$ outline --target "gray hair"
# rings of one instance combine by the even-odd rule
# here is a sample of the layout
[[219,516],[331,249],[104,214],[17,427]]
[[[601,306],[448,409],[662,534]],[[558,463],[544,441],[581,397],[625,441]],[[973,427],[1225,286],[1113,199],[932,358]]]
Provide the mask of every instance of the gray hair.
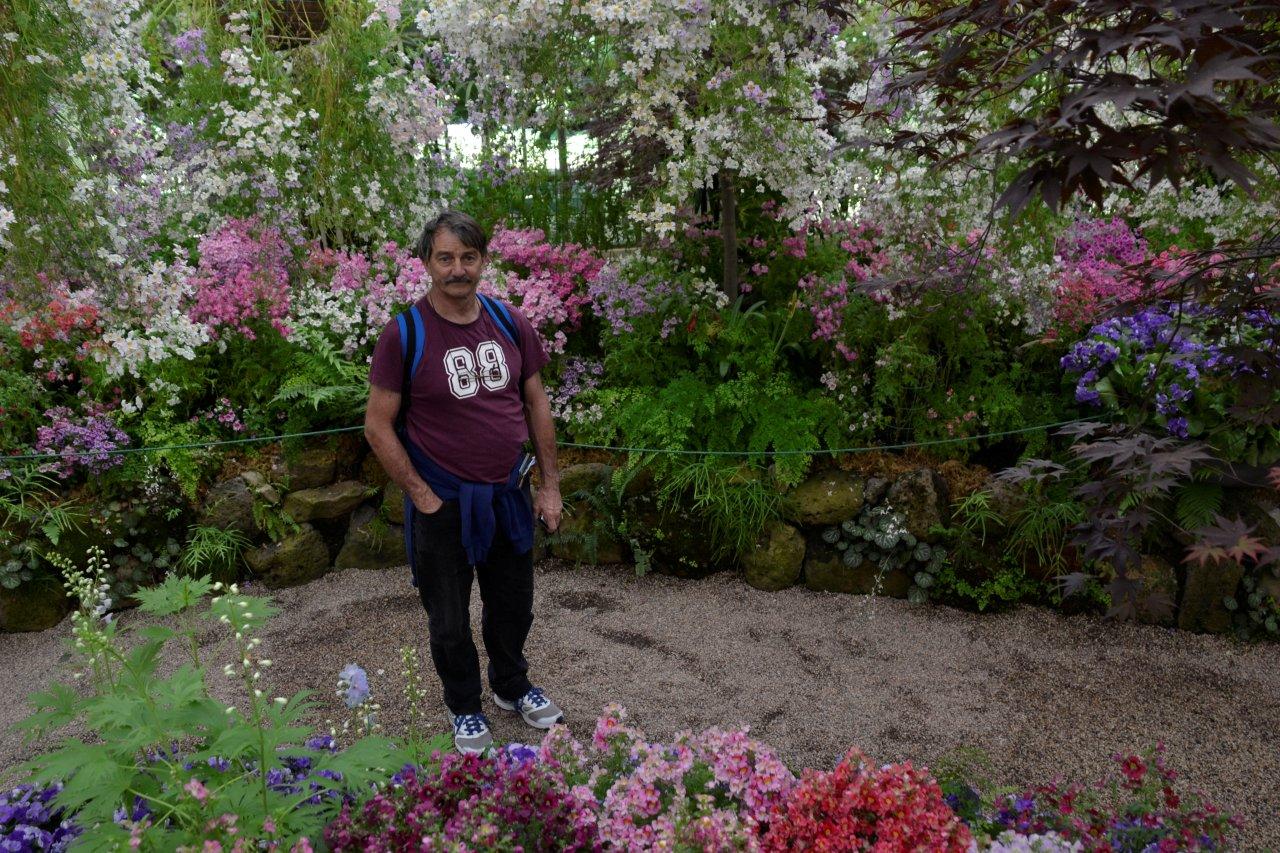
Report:
[[458,211],[446,210],[427,222],[413,250],[414,255],[425,263],[429,260],[432,250],[432,245],[435,234],[441,230],[449,231],[466,247],[477,250],[483,256],[487,256],[488,237],[477,221],[469,215]]

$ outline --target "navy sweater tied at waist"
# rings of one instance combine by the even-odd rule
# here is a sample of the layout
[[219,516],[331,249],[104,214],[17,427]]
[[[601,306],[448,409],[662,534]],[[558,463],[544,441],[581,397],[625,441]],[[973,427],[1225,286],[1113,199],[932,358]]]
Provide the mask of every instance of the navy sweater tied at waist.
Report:
[[[486,560],[496,532],[500,528],[513,545],[515,554],[522,554],[532,549],[534,540],[532,508],[520,482],[525,453],[520,453],[505,483],[482,483],[463,480],[443,468],[431,459],[403,434],[401,438],[415,470],[441,500],[458,500],[461,517],[461,536],[468,562],[473,565],[483,564]],[[413,513],[416,508],[407,494],[404,500],[404,533],[408,559],[413,575],[413,585],[417,587],[417,570],[414,557],[413,536]]]

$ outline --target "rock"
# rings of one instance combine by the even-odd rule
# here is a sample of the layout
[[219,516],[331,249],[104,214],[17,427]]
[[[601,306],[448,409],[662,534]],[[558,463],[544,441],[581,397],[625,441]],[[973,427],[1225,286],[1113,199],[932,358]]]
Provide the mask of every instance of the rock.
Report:
[[[1130,571],[1130,576],[1140,584],[1138,621],[1147,624],[1172,627],[1174,623],[1174,605],[1177,600],[1178,589],[1176,572],[1171,564],[1160,556],[1143,556],[1140,566]],[[1166,597],[1168,604],[1167,609],[1153,611],[1143,606],[1143,602],[1153,595],[1160,595]]]
[[603,517],[586,495],[610,483],[613,467],[602,463],[585,463],[568,466],[561,473],[560,491],[565,501],[565,512],[557,533],[547,539],[548,549],[555,556],[572,562],[598,565],[625,562],[630,549],[614,534],[612,520]]
[[1261,569],[1257,579],[1257,590],[1265,596],[1270,596],[1278,602],[1280,602],[1280,567],[1274,567],[1268,568]]
[[1188,563],[1186,582],[1178,613],[1177,625],[1180,629],[1212,633],[1226,633],[1232,625],[1232,615],[1223,602],[1225,597],[1234,596],[1244,571],[1243,567],[1232,561],[1219,561],[1202,564]]
[[46,630],[59,624],[73,608],[73,602],[57,578],[45,577],[31,580],[20,584],[14,589],[0,587],[0,632],[33,632]]
[[285,464],[289,488],[293,490],[305,490],[317,488],[333,482],[337,465],[337,453],[329,448],[314,447],[302,450],[297,455],[287,458]]
[[838,592],[864,595],[871,594],[879,581],[879,594],[899,598],[906,598],[912,579],[905,571],[897,569],[881,574],[880,567],[867,561],[854,568],[849,567],[842,561],[843,553],[814,536],[809,542],[804,567],[805,583],[808,588],[817,591]]
[[404,516],[404,502],[405,494],[403,489],[393,481],[389,481],[384,488],[382,501],[380,505],[380,513],[382,518],[389,523],[403,524]]
[[251,470],[243,471],[240,476],[254,496],[273,506],[279,505],[281,498],[279,491],[259,472]]
[[560,486],[561,495],[567,500],[576,492],[584,491],[588,492],[611,480],[613,467],[603,463],[583,463],[569,466],[560,472],[561,477]]
[[291,492],[284,498],[284,510],[294,521],[301,522],[316,519],[337,519],[349,513],[362,503],[370,494],[368,487],[358,481],[348,480],[317,488]]
[[987,491],[992,493],[987,504],[996,515],[1000,516],[1000,532],[1004,532],[1019,513],[1027,508],[1027,494],[1021,485],[997,478],[993,478],[987,485]]
[[361,465],[360,479],[371,487],[382,488],[392,481],[382,465],[376,454],[370,453],[364,459]]
[[776,591],[792,586],[799,578],[805,555],[805,542],[799,531],[789,525],[775,521],[768,529],[754,548],[742,558],[747,583],[758,589]]
[[792,492],[790,510],[786,515],[787,520],[804,526],[831,525],[856,517],[864,506],[865,480],[856,473],[836,470],[832,470],[813,475]]
[[889,488],[884,502],[905,517],[905,527],[920,541],[932,541],[928,531],[935,526],[946,526],[950,521],[949,501],[945,484],[937,473],[926,467],[903,473]]
[[255,539],[261,535],[253,515],[255,496],[243,476],[237,476],[229,480],[214,485],[207,493],[199,513],[198,522],[201,526],[215,527],[224,530],[235,530]]
[[556,533],[547,537],[547,544],[551,554],[558,558],[578,563],[597,565],[627,562],[627,549],[608,527],[606,523],[583,500],[576,505],[573,514],[565,514]]
[[659,508],[651,472],[644,469],[628,482],[624,491],[622,512],[628,530],[633,531],[638,547],[650,555],[650,569],[655,572],[685,578],[700,578],[731,567],[715,550],[715,544],[707,534],[706,525],[698,516],[680,508],[682,502],[675,508]]
[[864,489],[864,500],[866,506],[875,506],[882,500],[889,486],[889,481],[883,478],[873,476],[867,479]]
[[323,538],[311,525],[303,523],[298,533],[289,536],[281,540],[246,552],[244,558],[256,577],[272,589],[299,585],[315,579],[325,574],[329,567],[329,553]]
[[405,547],[403,525],[388,524],[379,517],[377,511],[371,507],[361,507],[353,514],[348,532],[335,561],[335,568],[342,569],[348,568],[375,569],[408,565],[408,561]]

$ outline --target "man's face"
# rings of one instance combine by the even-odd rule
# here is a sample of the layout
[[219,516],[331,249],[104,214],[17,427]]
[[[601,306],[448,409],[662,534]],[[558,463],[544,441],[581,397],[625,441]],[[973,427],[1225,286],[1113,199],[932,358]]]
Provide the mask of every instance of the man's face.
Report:
[[487,258],[477,250],[462,243],[454,233],[446,229],[442,229],[433,235],[431,255],[426,265],[434,287],[447,296],[457,298],[473,295],[477,286]]

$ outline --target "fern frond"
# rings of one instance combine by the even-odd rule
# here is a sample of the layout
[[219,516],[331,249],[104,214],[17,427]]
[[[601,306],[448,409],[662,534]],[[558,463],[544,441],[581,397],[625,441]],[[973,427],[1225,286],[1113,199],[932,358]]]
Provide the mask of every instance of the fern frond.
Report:
[[1193,482],[1185,485],[1178,495],[1176,510],[1178,522],[1185,529],[1192,530],[1207,526],[1213,521],[1214,516],[1220,513],[1224,494],[1220,484],[1205,482]]

